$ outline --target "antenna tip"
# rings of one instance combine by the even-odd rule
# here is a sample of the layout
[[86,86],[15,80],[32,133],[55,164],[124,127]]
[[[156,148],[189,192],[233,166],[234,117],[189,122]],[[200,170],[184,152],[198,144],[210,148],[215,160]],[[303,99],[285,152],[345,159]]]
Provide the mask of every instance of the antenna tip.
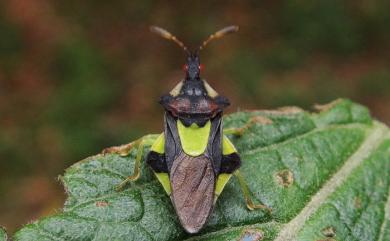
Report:
[[160,36],[165,38],[170,39],[172,36],[168,31],[160,27],[156,26],[153,26],[153,25],[149,27],[149,30],[153,33],[160,35]]
[[237,32],[239,30],[239,26],[237,25],[231,25],[233,26],[229,26],[231,27],[233,32]]
[[220,30],[215,33],[216,37],[221,37],[227,34],[233,33],[238,31],[239,30],[239,26],[235,25],[230,25],[232,26],[228,26]]

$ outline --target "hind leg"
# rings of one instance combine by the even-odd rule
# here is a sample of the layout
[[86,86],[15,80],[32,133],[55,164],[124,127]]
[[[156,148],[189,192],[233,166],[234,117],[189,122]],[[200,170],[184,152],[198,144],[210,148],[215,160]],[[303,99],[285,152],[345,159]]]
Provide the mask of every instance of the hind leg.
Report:
[[238,180],[246,202],[247,208],[250,210],[260,209],[264,209],[271,213],[272,211],[272,209],[262,204],[256,204],[252,201],[250,191],[248,186],[245,180],[239,171],[238,170],[234,172],[234,174],[237,178]]

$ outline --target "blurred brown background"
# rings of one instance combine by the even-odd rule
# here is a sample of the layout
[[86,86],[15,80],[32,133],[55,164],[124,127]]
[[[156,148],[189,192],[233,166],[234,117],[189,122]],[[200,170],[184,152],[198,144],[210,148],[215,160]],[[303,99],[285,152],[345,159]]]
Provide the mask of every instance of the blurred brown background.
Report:
[[178,47],[148,32],[148,25],[156,24],[166,28],[190,46],[196,47],[209,34],[225,25],[238,24],[241,28],[239,33],[211,43],[201,55],[205,70],[203,76],[221,93],[229,97],[233,105],[229,110],[277,107],[283,105],[298,105],[308,109],[315,103],[324,103],[339,97],[347,97],[369,106],[375,117],[390,124],[390,2],[385,0],[253,1],[223,1],[206,3],[182,1],[122,0],[112,1],[7,0],[0,2],[0,223],[11,231],[36,217],[52,213],[62,205],[64,198],[63,190],[56,178],[69,165],[88,156],[99,152],[102,148],[127,142],[146,133],[156,133],[162,130],[162,109],[157,103],[159,95],[170,90],[182,76],[183,53]]

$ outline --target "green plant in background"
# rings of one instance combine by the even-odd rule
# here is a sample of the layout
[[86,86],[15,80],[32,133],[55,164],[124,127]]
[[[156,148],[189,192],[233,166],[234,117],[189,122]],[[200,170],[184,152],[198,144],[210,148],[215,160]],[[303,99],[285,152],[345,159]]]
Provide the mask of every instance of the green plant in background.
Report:
[[169,199],[148,168],[144,164],[141,170],[144,174],[139,180],[130,184],[122,193],[113,190],[133,170],[136,150],[126,157],[113,154],[92,156],[68,168],[62,178],[68,196],[63,211],[27,225],[15,234],[14,239],[19,241],[36,240],[213,240],[362,240],[389,240],[390,232],[390,131],[385,125],[372,120],[366,108],[350,101],[341,99],[326,105],[317,107],[320,113],[308,113],[296,107],[288,107],[267,111],[238,112],[225,117],[225,128],[243,126],[252,116],[266,120],[249,128],[242,137],[231,137],[240,152],[243,160],[242,172],[248,177],[248,182],[253,196],[273,209],[272,215],[267,215],[263,212],[248,211],[241,197],[239,186],[236,181],[230,182],[221,196],[207,226],[198,236],[192,237],[185,233],[179,224]]
[[105,111],[110,105],[115,98],[116,91],[119,86],[114,82],[108,80],[111,78],[108,66],[102,59],[97,50],[87,44],[83,41],[71,41],[57,49],[59,52],[55,54],[56,58],[52,64],[51,71],[52,69],[51,78],[56,81],[57,94],[51,100],[45,117],[51,125],[58,129],[61,133],[64,148],[69,151],[68,157],[84,155],[84,153],[93,151],[96,146],[104,142],[102,133],[95,133],[101,123],[100,119]]

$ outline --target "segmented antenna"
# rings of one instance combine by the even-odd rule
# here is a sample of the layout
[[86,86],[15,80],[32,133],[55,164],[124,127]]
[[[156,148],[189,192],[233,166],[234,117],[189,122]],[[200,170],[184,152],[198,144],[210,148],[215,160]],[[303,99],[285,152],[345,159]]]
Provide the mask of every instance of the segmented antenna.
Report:
[[239,30],[239,27],[235,25],[230,25],[232,26],[228,26],[218,31],[213,34],[210,35],[202,44],[199,48],[198,51],[202,50],[209,42],[215,39],[221,38],[222,37],[228,34],[236,32]]
[[190,54],[190,52],[186,46],[179,40],[173,35],[166,30],[160,27],[156,26],[150,26],[150,30],[151,32],[156,34],[164,38],[172,41],[179,45],[187,54]]

